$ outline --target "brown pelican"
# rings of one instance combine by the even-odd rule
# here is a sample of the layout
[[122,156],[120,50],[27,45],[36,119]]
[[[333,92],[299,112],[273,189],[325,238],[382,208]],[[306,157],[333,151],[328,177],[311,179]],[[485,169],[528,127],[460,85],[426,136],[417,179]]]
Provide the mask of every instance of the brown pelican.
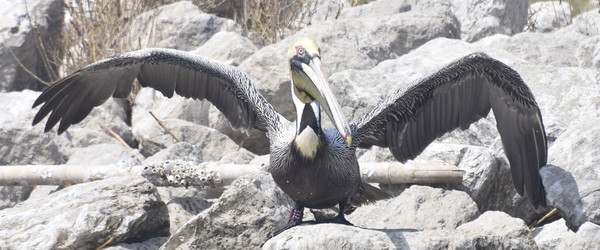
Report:
[[[493,110],[505,152],[510,163],[514,185],[519,195],[526,195],[534,207],[545,206],[545,195],[538,169],[547,163],[547,144],[540,111],[531,92],[516,71],[483,53],[472,54],[454,62],[435,73],[393,93],[370,112],[353,123],[348,124],[329,86],[322,69],[320,51],[316,43],[307,37],[295,41],[288,50],[291,79],[292,98],[297,112],[296,122],[290,122],[278,113],[274,109],[257,90],[247,75],[237,68],[184,52],[167,49],[147,49],[126,53],[91,64],[57,82],[42,93],[32,106],[43,104],[33,121],[35,125],[50,113],[44,131],[51,130],[59,121],[58,134],[64,132],[70,125],[82,121],[94,107],[100,105],[110,97],[127,97],[131,91],[135,77],[143,87],[151,87],[170,98],[175,93],[190,98],[207,99],[222,112],[234,128],[248,132],[254,129],[266,132],[270,142],[270,166],[268,170],[279,187],[296,202],[286,228],[302,223],[302,208],[325,208],[339,205],[339,214],[332,222],[350,224],[344,217],[344,210],[349,204],[358,205],[390,197],[387,193],[361,180],[355,151],[359,147],[381,146],[389,148],[397,160],[403,162],[415,157],[436,138],[456,128],[464,129]],[[334,124],[335,129],[321,129],[321,109]]]

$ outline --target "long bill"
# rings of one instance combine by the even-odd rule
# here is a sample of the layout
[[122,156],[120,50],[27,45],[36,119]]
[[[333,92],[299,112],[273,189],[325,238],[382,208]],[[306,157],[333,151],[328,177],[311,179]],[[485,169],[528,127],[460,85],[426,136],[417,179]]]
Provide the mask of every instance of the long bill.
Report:
[[317,101],[328,116],[340,134],[350,147],[351,143],[351,131],[347,121],[331,89],[322,69],[321,62],[318,57],[314,57],[310,61],[308,65],[303,63],[301,64],[303,73],[309,78],[309,83],[301,87],[306,92],[316,99]]

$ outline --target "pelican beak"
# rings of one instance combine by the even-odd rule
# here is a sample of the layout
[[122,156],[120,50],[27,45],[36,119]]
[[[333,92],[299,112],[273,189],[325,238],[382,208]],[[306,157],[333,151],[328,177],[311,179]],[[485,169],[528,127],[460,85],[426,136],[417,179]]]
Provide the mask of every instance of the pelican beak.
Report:
[[[328,116],[346,143],[350,146],[352,140],[350,127],[331,89],[322,69],[320,58],[315,56],[310,60],[308,64],[304,63],[300,63],[301,69],[299,68],[292,67],[292,77],[300,80],[300,84],[294,83],[295,91],[305,92],[317,100],[317,101]],[[302,71],[300,75],[299,73],[294,71]],[[306,77],[309,79],[302,79]]]

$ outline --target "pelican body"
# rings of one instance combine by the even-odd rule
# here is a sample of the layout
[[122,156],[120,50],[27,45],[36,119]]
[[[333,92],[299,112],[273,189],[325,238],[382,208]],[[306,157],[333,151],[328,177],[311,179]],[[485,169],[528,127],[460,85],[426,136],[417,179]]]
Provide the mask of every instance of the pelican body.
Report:
[[[312,39],[300,38],[291,45],[287,53],[290,67],[292,100],[296,110],[296,122],[290,122],[276,111],[257,90],[249,77],[237,68],[185,52],[167,49],[147,49],[126,53],[91,64],[60,80],[43,92],[34,103],[34,107],[43,104],[32,122],[36,124],[49,115],[45,128],[46,133],[59,122],[58,133],[62,133],[71,125],[82,121],[95,106],[99,106],[110,97],[128,97],[135,78],[144,87],[151,87],[171,98],[175,93],[188,98],[207,99],[223,113],[233,128],[249,133],[253,129],[266,132],[270,142],[270,165],[268,169],[277,185],[296,203],[285,229],[302,223],[303,208],[325,208],[340,205],[339,215],[330,222],[350,224],[344,217],[344,211],[348,205],[360,205],[392,196],[361,180],[355,148],[377,146],[388,147],[398,161],[404,162],[417,156],[436,138],[456,128],[464,129],[493,110],[506,155],[510,162],[513,182],[518,193],[526,196],[534,207],[545,206],[545,194],[538,169],[547,163],[547,143],[540,111],[531,92],[515,70],[481,52],[469,55],[450,64],[439,71],[391,94],[370,112],[350,124],[346,121],[322,70],[320,49]],[[336,128],[321,129],[321,115],[323,111]]]

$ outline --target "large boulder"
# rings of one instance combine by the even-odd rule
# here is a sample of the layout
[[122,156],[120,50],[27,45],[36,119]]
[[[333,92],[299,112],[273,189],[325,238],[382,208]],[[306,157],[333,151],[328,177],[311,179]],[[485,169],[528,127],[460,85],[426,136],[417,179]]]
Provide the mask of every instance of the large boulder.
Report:
[[559,29],[565,27],[571,23],[571,7],[568,2],[556,1],[545,1],[541,2],[537,2],[530,5],[529,9],[530,15],[527,26],[527,29],[531,31],[546,32],[551,32]]
[[512,35],[521,32],[527,23],[527,18],[528,0],[511,1],[507,0],[497,1],[488,0],[468,1],[455,0],[451,1],[439,0],[408,0],[404,1],[386,0],[380,0],[356,7],[344,9],[341,14],[341,18],[375,17],[388,16],[399,13],[406,12],[434,12],[450,14],[456,18],[460,24],[461,39],[470,42],[475,41],[487,36],[498,34]]
[[[543,65],[547,65],[559,67],[575,67],[579,66],[578,60],[592,61],[584,59],[589,55],[579,55],[584,52],[578,53],[580,48],[588,37],[580,33],[574,32],[566,32],[562,35],[558,35],[554,33],[524,32],[512,36],[500,35],[500,34],[484,38],[474,43],[479,47],[491,48],[503,50],[528,61],[535,64]],[[588,43],[592,52],[595,44]]]
[[56,127],[44,134],[45,119],[35,126],[30,125],[39,107],[32,110],[31,106],[40,93],[27,90],[19,92],[0,93],[0,121],[3,125],[0,129],[0,164],[5,165],[32,164],[58,164],[65,163],[77,148],[83,148],[101,143],[116,144],[121,144],[103,128],[101,124],[113,130],[128,142],[132,143],[133,137],[129,127],[125,121],[125,116],[122,105],[112,99],[94,110],[90,114],[82,123],[71,126],[63,135],[56,135]]
[[212,14],[203,13],[200,8],[189,1],[180,1],[168,5],[162,6],[155,10],[148,11],[140,14],[124,32],[130,33],[130,38],[125,43],[133,41],[143,48],[150,47],[170,48],[188,51],[192,50],[200,46],[210,39],[212,36],[220,31],[231,31],[242,32],[242,28],[232,20],[218,17]]
[[198,248],[202,249],[223,248],[258,248],[274,234],[275,230],[283,227],[287,220],[287,216],[292,206],[292,201],[278,188],[269,173],[260,173],[241,177],[234,182],[213,205],[196,216],[181,227],[176,233],[172,234],[168,240],[160,249]]
[[377,202],[376,204],[360,207],[346,218],[356,226],[366,228],[392,229],[397,228],[419,228],[428,230],[435,229],[456,228],[465,223],[477,218],[480,214],[476,204],[467,193],[456,190],[443,190],[440,188],[435,188],[423,186],[412,186],[398,196],[388,200]]
[[421,230],[410,228],[391,227],[387,229],[374,229],[332,224],[302,225],[288,230],[272,238],[264,244],[263,249],[309,249],[318,246],[328,249],[369,249],[373,248],[380,249],[466,249],[476,248],[497,249],[538,249],[529,230],[523,221],[509,216],[500,212],[486,212],[477,219],[462,225],[455,229]]
[[590,67],[600,71],[600,35],[595,35],[597,36],[590,37],[582,41],[576,51],[576,56],[580,67]]
[[598,9],[593,9],[586,12],[581,13],[572,19],[572,24],[563,29],[572,32],[578,32],[587,35],[591,36],[600,34],[600,14]]
[[527,23],[528,13],[528,5],[530,3],[526,0],[484,0],[470,1],[452,0],[452,11],[460,21],[461,25],[461,39],[465,41],[472,42],[494,34],[499,34],[512,35],[521,32]]
[[538,228],[533,231],[534,239],[540,249],[596,249],[600,248],[600,225],[588,222],[582,225],[576,233],[570,230],[566,225],[564,219],[560,219]]
[[64,1],[60,0],[42,1],[1,1],[2,9],[0,13],[0,53],[0,92],[28,89],[40,90],[44,86],[35,77],[39,78],[47,82],[51,81],[52,71],[56,72],[57,68],[50,64],[60,60],[61,55],[59,51],[63,48],[59,42],[63,26],[64,8]]
[[164,203],[157,198],[156,188],[146,180],[140,177],[117,177],[110,179],[67,187],[55,192],[44,198],[26,200],[11,208],[0,210],[0,217],[2,221],[0,228],[0,244],[4,247],[22,249],[51,249],[60,248],[71,249],[96,248],[112,237],[116,243],[134,239],[147,239],[168,234],[168,220],[167,209]]
[[[583,221],[569,221],[570,224],[581,225],[584,221],[589,221],[600,225],[600,194],[599,185],[600,187],[600,170],[598,166],[600,163],[600,156],[597,152],[598,147],[600,147],[600,128],[596,125],[600,122],[600,118],[592,118],[594,114],[589,114],[588,119],[572,125],[558,138],[554,145],[549,151],[549,162],[570,172],[573,176],[577,184],[583,208],[583,213],[585,220]],[[565,207],[566,212],[575,212],[577,207]]]

